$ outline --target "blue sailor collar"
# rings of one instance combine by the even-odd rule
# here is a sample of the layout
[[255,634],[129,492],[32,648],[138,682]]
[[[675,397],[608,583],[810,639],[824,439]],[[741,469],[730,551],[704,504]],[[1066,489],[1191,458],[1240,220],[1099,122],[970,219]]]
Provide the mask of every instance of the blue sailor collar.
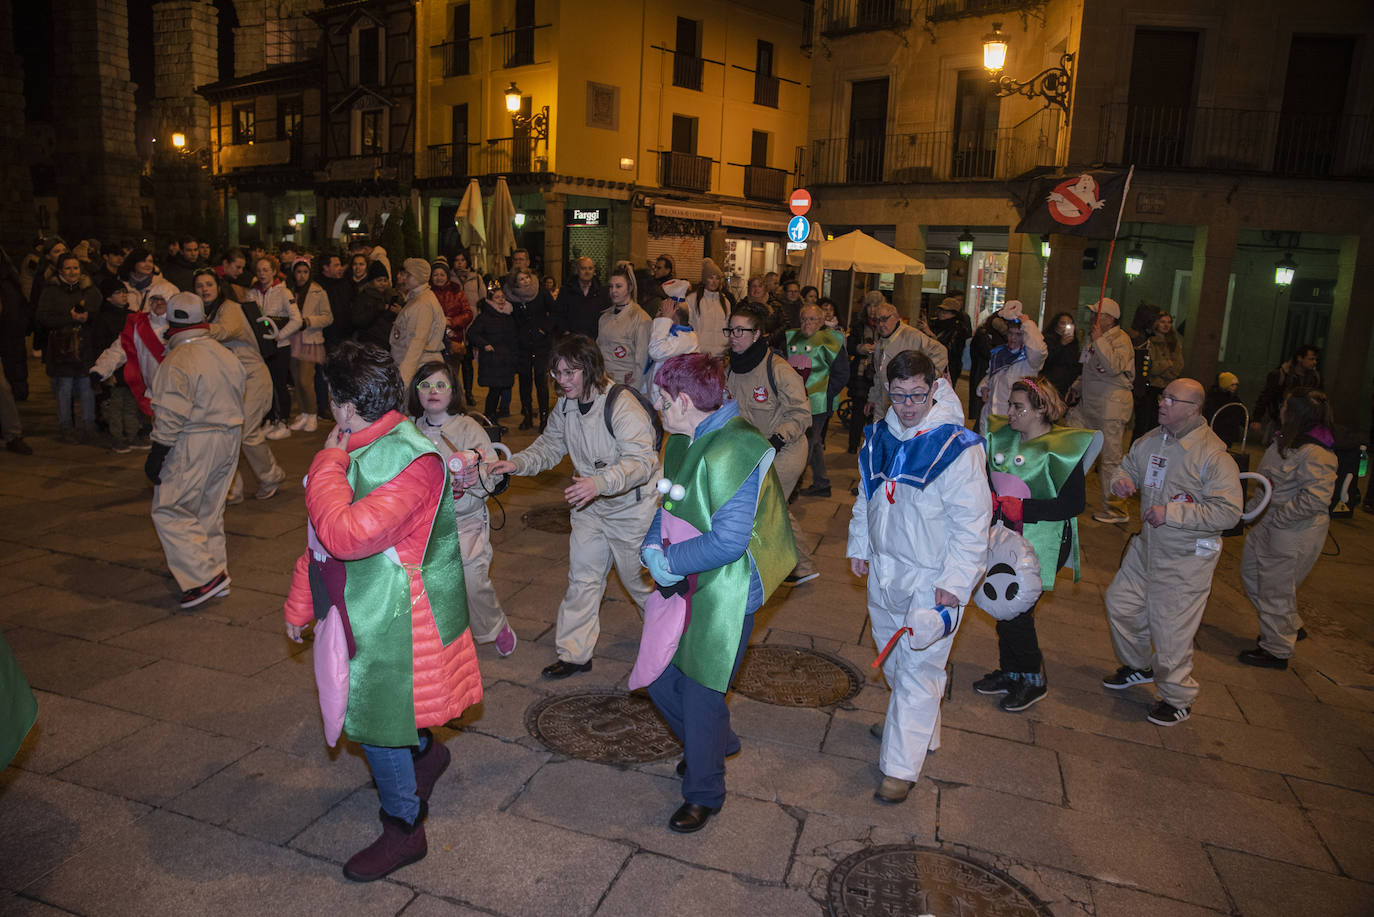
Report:
[[870,499],[882,484],[889,481],[909,485],[921,490],[937,478],[969,447],[983,448],[983,438],[960,424],[946,423],[923,430],[903,441],[891,432],[884,420],[866,427],[866,439],[859,458],[861,482],[866,500]]

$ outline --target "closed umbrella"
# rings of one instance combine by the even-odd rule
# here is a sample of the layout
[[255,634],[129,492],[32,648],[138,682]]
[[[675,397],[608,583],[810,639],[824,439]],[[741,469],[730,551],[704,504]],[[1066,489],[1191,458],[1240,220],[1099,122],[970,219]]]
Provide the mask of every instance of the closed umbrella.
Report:
[[462,243],[469,253],[469,264],[479,270],[483,262],[479,256],[479,250],[484,247],[486,229],[483,215],[482,194],[476,178],[470,180],[459,206],[455,219]]
[[496,276],[504,275],[507,271],[507,261],[514,252],[514,227],[515,209],[505,176],[499,176],[497,180],[487,220],[485,237],[491,260],[490,271]]
[[798,273],[797,280],[801,287],[815,286],[818,290],[822,288],[824,267],[822,263],[821,248],[824,241],[824,235],[820,223],[812,221],[807,244]]

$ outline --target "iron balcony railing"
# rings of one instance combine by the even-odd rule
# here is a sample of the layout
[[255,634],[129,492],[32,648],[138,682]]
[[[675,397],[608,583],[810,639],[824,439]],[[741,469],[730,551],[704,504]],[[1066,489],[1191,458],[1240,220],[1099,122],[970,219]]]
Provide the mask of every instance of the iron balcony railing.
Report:
[[753,165],[746,165],[744,175],[744,196],[749,199],[774,202],[786,200],[788,172],[782,169]]
[[895,134],[873,133],[813,141],[804,168],[804,182],[808,185],[846,183],[908,183],[1010,179],[1039,166],[1055,165],[1059,115],[1046,110],[1018,126],[986,131],[937,131]]
[[702,89],[703,74],[705,60],[701,57],[681,52],[673,52],[673,86],[698,91]]
[[433,46],[433,49],[440,52],[442,60],[442,72],[444,77],[453,77],[469,75],[471,71],[471,44],[479,39],[470,38],[466,39],[448,41]]
[[1133,164],[1142,168],[1248,172],[1300,177],[1366,177],[1374,175],[1374,119],[1367,115],[1352,116],[1206,107],[1157,107],[1112,103],[1103,107],[1100,158],[1106,162]]
[[821,34],[827,37],[835,37],[847,34],[869,31],[903,29],[911,24],[913,0],[831,0],[822,15]]
[[773,108],[777,108],[779,103],[779,93],[780,79],[773,75],[756,72],[754,84],[754,104]]
[[542,143],[531,138],[498,138],[479,143],[430,145],[425,152],[425,177],[431,184],[447,183],[464,184],[469,178],[500,174],[509,175],[547,171],[547,158],[538,147]]
[[1044,0],[925,0],[925,17],[931,21],[941,21],[1020,12],[1044,6]]
[[711,182],[712,161],[709,157],[674,151],[660,151],[660,183],[663,187],[689,191],[706,192],[710,190]]
[[491,35],[498,41],[497,48],[504,68],[515,68],[544,62],[536,60],[536,31],[552,27],[550,22],[538,25],[514,27]]
[[329,181],[368,181],[410,183],[413,177],[414,166],[412,154],[392,152],[342,157],[333,157],[321,163]]

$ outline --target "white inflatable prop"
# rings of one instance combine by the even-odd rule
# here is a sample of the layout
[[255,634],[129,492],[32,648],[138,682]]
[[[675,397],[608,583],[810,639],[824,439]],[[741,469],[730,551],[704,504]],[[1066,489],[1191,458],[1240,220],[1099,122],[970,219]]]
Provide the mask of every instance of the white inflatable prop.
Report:
[[1263,499],[1253,511],[1241,515],[1242,522],[1251,522],[1262,514],[1270,501],[1272,493],[1272,486],[1268,479],[1261,474],[1254,472],[1241,472],[1238,476],[1242,479],[1252,479],[1260,483],[1264,490]]
[[983,582],[973,597],[979,607],[995,619],[1001,621],[1011,620],[1031,608],[1042,593],[1041,567],[1039,559],[1030,543],[1022,536],[998,522],[989,532],[987,571]]

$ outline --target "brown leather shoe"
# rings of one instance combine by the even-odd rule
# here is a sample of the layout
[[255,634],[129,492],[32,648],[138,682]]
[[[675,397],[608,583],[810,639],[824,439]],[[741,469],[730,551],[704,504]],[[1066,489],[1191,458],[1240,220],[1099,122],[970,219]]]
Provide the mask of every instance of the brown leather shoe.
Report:
[[428,745],[423,753],[412,752],[417,790],[417,794],[422,801],[428,800],[437,781],[449,765],[451,758],[451,754],[444,744],[435,738],[428,728],[420,731],[429,739]]
[[688,802],[680,806],[669,820],[669,829],[677,833],[692,833],[703,828],[712,816],[717,813],[719,809]]
[[914,782],[884,775],[883,779],[874,794],[874,798],[881,803],[895,804],[903,802],[908,796],[910,789],[914,786]]
[[424,858],[427,853],[427,843],[423,823],[427,815],[427,804],[422,799],[420,811],[412,825],[381,810],[379,814],[383,828],[381,836],[366,848],[353,855],[342,868],[344,876],[357,882],[368,882],[380,879],[400,868]]

